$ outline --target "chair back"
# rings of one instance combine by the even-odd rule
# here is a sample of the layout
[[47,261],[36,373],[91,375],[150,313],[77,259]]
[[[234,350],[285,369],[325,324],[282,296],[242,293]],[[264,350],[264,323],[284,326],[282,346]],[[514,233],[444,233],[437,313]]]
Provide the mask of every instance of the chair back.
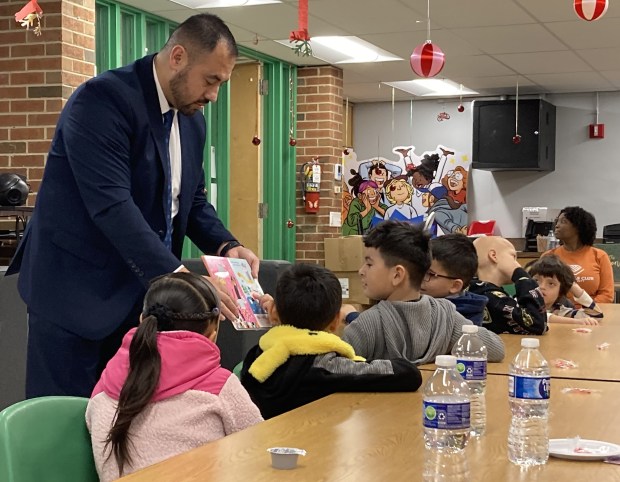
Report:
[[90,436],[86,426],[85,415],[88,399],[75,397],[49,396],[22,401],[14,404],[0,412],[0,480],[8,482],[95,482],[99,480],[96,470],[93,456]]
[[482,235],[491,236],[495,233],[496,220],[478,220],[471,223],[468,229],[468,236],[480,236]]

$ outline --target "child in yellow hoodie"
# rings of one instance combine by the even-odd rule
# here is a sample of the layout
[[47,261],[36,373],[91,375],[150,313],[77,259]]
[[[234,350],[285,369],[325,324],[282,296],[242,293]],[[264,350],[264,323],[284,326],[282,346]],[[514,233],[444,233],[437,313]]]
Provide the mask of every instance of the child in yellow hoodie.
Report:
[[366,361],[355,354],[353,347],[338,337],[342,324],[340,314],[342,299],[340,282],[332,272],[320,266],[307,264],[295,264],[282,273],[277,283],[275,300],[267,295],[261,297],[261,303],[277,326],[261,337],[259,344],[250,350],[244,362],[240,380],[266,420],[270,418],[336,392],[416,391],[422,382],[420,373],[414,364],[404,359]]

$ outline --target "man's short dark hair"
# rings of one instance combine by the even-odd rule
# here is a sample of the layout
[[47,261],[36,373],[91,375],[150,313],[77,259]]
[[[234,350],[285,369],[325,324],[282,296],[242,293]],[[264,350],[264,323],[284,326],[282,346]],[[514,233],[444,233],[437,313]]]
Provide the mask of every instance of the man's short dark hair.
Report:
[[560,284],[559,297],[563,297],[567,295],[575,281],[574,275],[570,267],[554,254],[543,256],[535,262],[528,268],[528,272],[532,277],[536,275],[544,277],[556,277]]
[[295,264],[286,269],[279,277],[276,285],[275,304],[281,323],[294,326],[300,328],[318,331],[323,330],[332,322],[339,313],[342,303],[342,289],[339,281],[331,271],[319,265],[305,264]]
[[234,37],[227,25],[216,15],[205,13],[190,16],[173,31],[164,47],[166,49],[178,44],[184,46],[192,62],[198,55],[212,52],[221,40],[227,44],[231,56],[238,57],[238,48]]
[[388,267],[392,267],[400,264],[404,266],[409,276],[411,285],[414,289],[419,289],[423,279],[431,264],[429,244],[430,234],[424,230],[421,224],[415,224],[399,221],[383,221],[371,230],[364,238],[364,245],[369,248],[376,248]]
[[462,280],[464,288],[468,286],[471,280],[476,274],[478,267],[478,259],[476,251],[472,241],[467,236],[457,233],[451,233],[432,239],[430,244],[432,259],[440,263],[448,276],[454,277]]

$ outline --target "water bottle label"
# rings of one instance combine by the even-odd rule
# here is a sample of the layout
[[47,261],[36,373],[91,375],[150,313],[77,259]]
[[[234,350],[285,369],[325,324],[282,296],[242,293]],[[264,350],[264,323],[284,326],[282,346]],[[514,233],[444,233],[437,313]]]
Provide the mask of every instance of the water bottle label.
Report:
[[550,377],[534,377],[512,376],[512,375],[508,377],[509,385],[509,397],[524,399],[550,399]]
[[423,423],[425,427],[439,429],[465,429],[470,427],[470,402],[460,403],[442,403],[423,401]]
[[467,359],[465,360],[457,359],[457,364],[456,366],[459,373],[465,380],[486,380],[487,376],[487,360],[475,360]]

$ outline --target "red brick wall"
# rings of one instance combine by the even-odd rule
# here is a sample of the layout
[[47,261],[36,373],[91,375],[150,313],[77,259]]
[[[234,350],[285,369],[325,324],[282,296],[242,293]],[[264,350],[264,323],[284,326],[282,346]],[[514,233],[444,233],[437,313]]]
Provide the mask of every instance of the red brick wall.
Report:
[[34,205],[40,183],[47,154],[59,114],[64,104],[76,87],[95,74],[95,0],[48,1],[42,0],[38,2],[43,11],[42,36],[35,36],[32,30],[27,30],[14,20],[14,15],[26,4],[27,0],[1,2],[0,7],[0,172],[13,172],[26,175],[31,186],[31,193],[27,205]]
[[296,261],[324,264],[324,238],[340,236],[341,227],[329,227],[329,212],[341,212],[341,194],[334,194],[335,181],[334,177],[335,165],[340,164],[343,146],[343,79],[341,70],[331,66],[301,68],[298,71],[297,108],[297,173],[302,164],[318,156],[322,171],[319,211],[316,215],[305,213],[299,183],[297,183],[296,210],[297,225],[296,246]]

